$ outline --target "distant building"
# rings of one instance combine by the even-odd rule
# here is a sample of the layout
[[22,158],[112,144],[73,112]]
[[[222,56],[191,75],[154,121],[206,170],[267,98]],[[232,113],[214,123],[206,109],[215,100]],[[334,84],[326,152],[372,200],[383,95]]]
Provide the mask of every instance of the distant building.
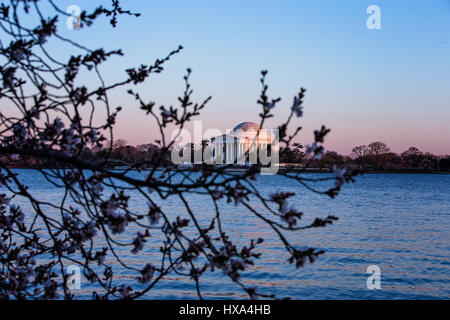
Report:
[[230,133],[211,138],[212,157],[213,157],[215,163],[219,164],[224,163],[228,164],[232,163],[241,164],[245,164],[249,161],[251,163],[255,163],[256,159],[253,159],[252,151],[255,156],[257,150],[264,149],[270,150],[271,146],[271,135],[264,129],[260,129],[256,123],[250,122],[244,122],[237,125]]

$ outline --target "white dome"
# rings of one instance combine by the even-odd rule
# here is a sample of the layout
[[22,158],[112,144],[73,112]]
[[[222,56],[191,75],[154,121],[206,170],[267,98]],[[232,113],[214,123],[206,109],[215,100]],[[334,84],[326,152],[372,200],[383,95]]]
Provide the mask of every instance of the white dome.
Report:
[[259,127],[259,125],[255,123],[251,122],[243,122],[239,124],[233,129],[233,131],[237,131],[240,130],[245,132],[249,130],[251,130],[258,131]]

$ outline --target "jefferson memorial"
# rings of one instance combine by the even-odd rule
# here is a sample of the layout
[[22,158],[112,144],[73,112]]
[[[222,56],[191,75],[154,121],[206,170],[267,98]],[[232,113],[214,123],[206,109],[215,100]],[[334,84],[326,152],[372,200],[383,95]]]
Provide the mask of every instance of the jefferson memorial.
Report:
[[267,150],[271,150],[271,137],[266,129],[260,129],[256,123],[250,122],[242,122],[235,127],[232,131],[227,134],[211,138],[212,157],[213,157],[215,163],[220,164],[224,163],[229,164],[233,163],[240,164],[246,164],[249,156],[250,163],[256,163],[256,155],[258,151],[266,149]]

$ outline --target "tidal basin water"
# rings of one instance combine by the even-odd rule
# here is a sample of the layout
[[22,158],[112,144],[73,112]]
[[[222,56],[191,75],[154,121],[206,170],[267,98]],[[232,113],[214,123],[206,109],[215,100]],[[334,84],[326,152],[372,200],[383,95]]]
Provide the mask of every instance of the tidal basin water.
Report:
[[[450,299],[450,175],[404,174],[369,174],[357,178],[357,183],[346,185],[336,200],[312,193],[292,181],[279,176],[261,176],[256,183],[260,193],[268,194],[278,191],[296,192],[297,196],[289,202],[304,213],[304,223],[310,222],[314,217],[323,217],[330,214],[338,216],[339,220],[334,225],[289,234],[289,240],[300,246],[310,246],[327,251],[316,262],[299,269],[287,263],[288,256],[280,242],[270,229],[243,207],[222,203],[224,226],[229,236],[245,243],[250,239],[266,238],[260,249],[262,256],[254,267],[243,273],[243,278],[247,284],[258,287],[259,292],[297,299]],[[172,274],[153,288],[145,297],[149,299],[196,299],[194,284],[188,279]],[[240,299],[246,297],[240,289],[229,280],[223,277],[220,271],[206,273],[200,284],[204,297],[210,299]],[[61,191],[51,185],[37,172],[30,170],[15,170],[23,182],[28,184],[35,197],[53,202],[61,196]],[[142,266],[158,245],[156,238],[147,243],[142,254],[132,255],[129,247],[120,252],[128,263]],[[211,201],[199,195],[188,195],[194,209],[200,217],[211,217],[214,213]],[[381,270],[381,289],[368,290],[366,282],[369,276],[366,272],[369,265],[377,265]],[[165,211],[173,212],[173,217],[185,214],[184,208],[179,201],[170,199],[160,203]],[[80,291],[75,293],[77,299],[89,299],[95,286],[82,281]],[[131,207],[138,211],[145,211],[148,204],[137,196],[132,198]],[[137,283],[129,273],[117,266],[118,275],[124,282]],[[307,177],[318,178],[321,174],[309,174]],[[256,209],[262,206],[258,202],[252,202]]]

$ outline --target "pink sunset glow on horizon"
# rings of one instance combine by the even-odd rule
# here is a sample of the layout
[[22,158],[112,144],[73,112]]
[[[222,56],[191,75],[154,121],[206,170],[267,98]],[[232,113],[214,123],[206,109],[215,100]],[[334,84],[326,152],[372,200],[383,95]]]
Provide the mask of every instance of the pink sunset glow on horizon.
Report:
[[[416,147],[424,152],[429,152],[438,155],[446,155],[450,154],[450,141],[445,139],[445,132],[439,128],[427,127],[425,124],[413,126],[419,129],[415,132],[411,133],[411,128],[392,125],[387,125],[381,130],[376,126],[363,128],[349,124],[336,123],[327,126],[332,129],[325,142],[325,147],[329,150],[338,152],[345,155],[349,155],[353,147],[361,145],[367,145],[372,142],[379,141],[385,142],[393,152],[400,153],[412,146]],[[123,138],[131,145],[137,145],[147,143],[153,143],[159,132],[154,128],[145,124],[145,121],[141,119],[130,119],[125,120],[119,118],[117,127],[116,138]],[[257,119],[240,118],[242,119],[230,120],[223,124],[217,120],[207,121],[203,121],[203,139],[208,139],[212,137],[204,132],[214,128],[224,133],[233,129],[236,124],[249,120],[257,123]],[[299,142],[305,145],[313,142],[313,131],[321,126],[321,122],[314,123],[305,119],[301,119],[297,121],[299,125],[304,125],[299,137],[293,142]],[[193,142],[200,145],[201,139],[194,135],[193,124],[189,124],[187,128],[195,138]],[[148,130],[135,130],[139,127],[143,127],[148,128]],[[265,127],[269,129],[272,128],[267,124]],[[170,136],[170,129],[166,132]],[[139,124],[142,120],[142,126]]]

